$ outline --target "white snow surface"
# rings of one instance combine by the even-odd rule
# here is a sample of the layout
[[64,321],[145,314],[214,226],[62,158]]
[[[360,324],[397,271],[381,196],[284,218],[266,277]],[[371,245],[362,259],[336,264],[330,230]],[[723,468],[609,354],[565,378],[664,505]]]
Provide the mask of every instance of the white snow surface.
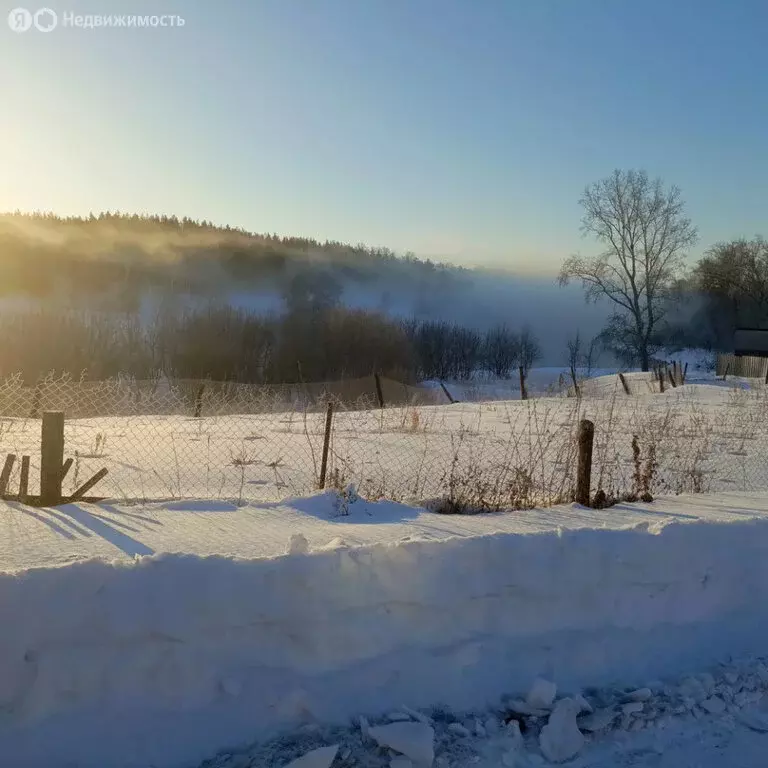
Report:
[[487,707],[507,693],[523,699],[537,677],[556,682],[558,695],[619,681],[633,691],[664,675],[686,675],[730,656],[763,653],[768,619],[768,497],[744,494],[682,497],[597,511],[571,506],[536,511],[468,516],[444,516],[389,502],[343,502],[331,492],[274,504],[239,508],[207,502],[176,502],[152,506],[72,505],[50,510],[5,505],[0,514],[0,620],[0,752],[2,764],[22,768],[150,768],[192,766],[209,756],[307,724],[344,723],[366,712],[373,721],[391,712],[412,713],[439,704],[463,710]]

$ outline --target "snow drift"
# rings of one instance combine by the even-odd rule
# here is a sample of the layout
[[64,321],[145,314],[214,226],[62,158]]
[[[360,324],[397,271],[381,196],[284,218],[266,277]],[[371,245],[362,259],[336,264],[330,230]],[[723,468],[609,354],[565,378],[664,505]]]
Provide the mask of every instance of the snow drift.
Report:
[[482,536],[331,549],[252,560],[176,555],[141,557],[132,562],[89,561],[0,575],[0,705],[0,755],[14,768],[180,766],[309,720],[342,721],[360,713],[378,714],[406,703],[414,708],[440,703],[465,709],[491,702],[506,692],[526,691],[538,676],[557,680],[561,689],[620,681],[639,684],[666,674],[681,674],[729,655],[762,652],[768,621],[768,521],[746,518],[738,523],[684,522],[613,530],[579,530]]

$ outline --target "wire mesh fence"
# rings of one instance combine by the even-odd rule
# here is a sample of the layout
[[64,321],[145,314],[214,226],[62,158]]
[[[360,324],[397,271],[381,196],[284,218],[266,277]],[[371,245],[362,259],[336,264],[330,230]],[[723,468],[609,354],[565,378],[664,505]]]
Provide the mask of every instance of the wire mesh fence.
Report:
[[[752,389],[689,386],[660,392],[652,375],[628,375],[629,395],[616,377],[583,384],[578,398],[566,389],[556,396],[532,400],[445,404],[445,393],[387,383],[391,405],[381,409],[373,383],[347,382],[344,395],[328,384],[272,389],[194,381],[90,381],[51,377],[30,388],[17,377],[0,382],[0,450],[30,458],[29,494],[39,491],[41,413],[58,409],[65,413],[65,456],[73,460],[63,488],[68,494],[103,467],[109,471],[97,488],[99,495],[126,502],[193,498],[248,502],[272,502],[318,489],[326,435],[328,439],[325,487],[353,488],[360,496],[432,503],[447,511],[541,506],[574,499],[578,422],[585,417],[595,422],[593,489],[604,502],[667,493],[768,489],[768,389],[756,382]],[[9,489],[19,485],[18,463],[9,479]],[[326,404],[334,404],[328,432]]]

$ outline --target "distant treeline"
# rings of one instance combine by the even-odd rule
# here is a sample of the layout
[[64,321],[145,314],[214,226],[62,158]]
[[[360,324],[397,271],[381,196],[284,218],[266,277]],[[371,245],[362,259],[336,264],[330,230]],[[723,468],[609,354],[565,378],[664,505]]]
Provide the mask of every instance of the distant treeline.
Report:
[[460,279],[468,270],[416,258],[411,252],[401,256],[387,248],[255,233],[174,216],[147,216],[105,212],[87,217],[59,217],[52,214],[0,213],[0,296],[45,298],[53,295],[91,306],[106,298],[110,307],[132,312],[140,309],[142,298],[150,292],[210,297],[234,290],[272,290],[287,298],[294,289],[294,283],[322,282],[324,291],[340,296],[344,283],[425,283],[434,288]]
[[20,372],[29,385],[52,372],[97,380],[123,375],[144,379],[163,373],[173,377],[264,384],[328,381],[366,376],[376,372],[406,382],[428,379],[468,379],[480,370],[501,377],[511,377],[521,364],[527,371],[540,355],[538,343],[529,330],[516,331],[500,325],[483,334],[454,324],[436,321],[398,321],[376,313],[339,307],[304,306],[279,316],[267,316],[226,306],[211,306],[182,313],[160,312],[151,323],[129,314],[42,310],[0,313],[0,374],[3,378]]

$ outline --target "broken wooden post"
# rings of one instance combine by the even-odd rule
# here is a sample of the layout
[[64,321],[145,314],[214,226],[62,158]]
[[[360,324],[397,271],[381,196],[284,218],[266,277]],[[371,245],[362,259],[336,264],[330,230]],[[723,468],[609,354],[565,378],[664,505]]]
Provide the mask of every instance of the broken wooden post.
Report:
[[383,409],[385,406],[382,388],[381,381],[380,377],[378,373],[374,373],[376,392],[378,403],[379,408]]
[[30,456],[24,455],[22,458],[20,475],[19,494],[19,501],[22,503],[26,503],[28,496],[29,473],[30,465]]
[[591,471],[594,435],[594,423],[586,419],[582,419],[579,426],[577,478],[576,493],[576,502],[584,506],[590,506],[591,480]]
[[0,473],[0,497],[5,496],[10,477],[16,458],[17,458],[15,454],[7,454],[2,470]]
[[325,426],[324,440],[321,460],[321,464],[319,482],[319,488],[324,490],[326,481],[328,454],[332,429],[333,409],[333,404],[329,400],[327,407]]
[[523,366],[519,366],[520,385],[521,395],[521,400],[527,400],[528,396],[525,379],[525,370]]
[[102,468],[87,481],[74,491],[69,500],[71,502],[75,502],[81,500],[92,487],[93,487],[108,474],[107,468]]
[[628,397],[630,394],[630,389],[627,381],[623,373],[619,372],[618,376],[623,387],[625,393]]
[[62,492],[62,472],[64,448],[64,413],[60,411],[43,412],[41,439],[41,466],[40,491],[41,505],[46,506],[53,506],[61,502]]
[[70,457],[65,460],[62,466],[61,470],[61,474],[62,484],[73,464],[73,459]]
[[663,370],[660,366],[658,369],[658,379],[660,387],[660,393],[664,394],[665,390],[665,386]]

